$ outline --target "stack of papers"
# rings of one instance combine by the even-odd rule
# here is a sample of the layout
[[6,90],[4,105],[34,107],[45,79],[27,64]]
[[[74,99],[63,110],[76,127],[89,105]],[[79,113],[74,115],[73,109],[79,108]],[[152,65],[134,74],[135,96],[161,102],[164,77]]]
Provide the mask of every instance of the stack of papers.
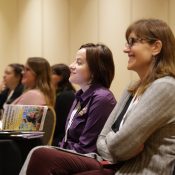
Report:
[[0,136],[16,137],[26,138],[27,139],[38,138],[43,137],[44,133],[45,132],[37,131],[0,131]]

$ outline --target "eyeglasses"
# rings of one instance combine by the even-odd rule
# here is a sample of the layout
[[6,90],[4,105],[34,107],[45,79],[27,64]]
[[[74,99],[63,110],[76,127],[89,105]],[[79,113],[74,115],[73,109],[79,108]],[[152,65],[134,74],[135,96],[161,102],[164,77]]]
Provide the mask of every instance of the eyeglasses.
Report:
[[23,74],[27,72],[31,72],[35,75],[36,74],[30,67],[26,66],[24,68]]
[[142,41],[143,40],[145,39],[139,38],[135,38],[131,37],[131,39],[130,37],[125,45],[126,47],[131,48],[134,44]]

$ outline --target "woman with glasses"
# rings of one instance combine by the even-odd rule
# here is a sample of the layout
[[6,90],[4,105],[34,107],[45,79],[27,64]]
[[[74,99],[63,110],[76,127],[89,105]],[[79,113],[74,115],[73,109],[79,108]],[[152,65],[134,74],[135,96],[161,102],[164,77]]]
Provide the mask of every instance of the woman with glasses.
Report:
[[32,105],[45,105],[52,106],[54,105],[55,97],[55,96],[51,81],[51,70],[49,62],[44,58],[40,57],[31,57],[27,59],[27,60],[24,71],[22,80],[22,84],[24,85],[26,89],[24,93],[13,102],[13,104]]
[[155,19],[141,19],[130,25],[126,31],[126,37],[127,43],[124,52],[129,56],[127,69],[134,71],[138,74],[139,78],[137,82],[131,84],[124,93],[117,107],[113,111],[99,136],[97,143],[98,152],[105,161],[106,159],[108,163],[107,167],[112,166],[116,175],[173,175],[173,169],[175,165],[175,38],[169,26],[161,20]]
[[[91,174],[96,175],[109,174],[114,175],[173,175],[173,169],[175,165],[175,38],[169,26],[163,21],[156,19],[142,19],[135,22],[129,26],[126,32],[126,36],[127,44],[123,51],[129,56],[127,68],[137,73],[139,77],[138,81],[129,86],[124,92],[120,100],[109,117],[104,127],[97,140],[97,149],[100,156],[101,160],[96,155],[96,159],[75,155],[71,155],[71,159],[63,159],[64,156],[55,158],[58,162],[58,168],[53,167],[48,171],[43,173],[43,175],[56,174],[63,175],[67,174],[80,175],[87,175]],[[34,165],[41,161],[42,156],[38,157],[37,152],[34,152],[28,167],[27,175],[36,175],[35,166]],[[77,157],[77,161],[71,161]]]

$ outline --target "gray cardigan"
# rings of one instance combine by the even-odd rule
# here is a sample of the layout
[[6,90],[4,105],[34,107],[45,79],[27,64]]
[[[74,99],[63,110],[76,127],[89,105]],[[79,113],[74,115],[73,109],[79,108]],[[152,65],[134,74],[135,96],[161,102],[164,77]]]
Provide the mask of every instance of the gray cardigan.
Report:
[[[102,158],[106,159],[114,163],[118,161],[124,161],[124,165],[119,169],[117,170],[115,175],[168,175],[172,174],[173,169],[175,165],[175,79],[171,77],[167,76],[154,81],[150,86],[144,93],[140,98],[138,103],[128,112],[122,128],[118,131],[116,133],[112,131],[111,127],[114,122],[122,110],[128,99],[130,94],[126,90],[121,99],[114,109],[107,121],[97,141],[97,145],[98,151]],[[143,150],[138,153],[139,147],[144,144]]]

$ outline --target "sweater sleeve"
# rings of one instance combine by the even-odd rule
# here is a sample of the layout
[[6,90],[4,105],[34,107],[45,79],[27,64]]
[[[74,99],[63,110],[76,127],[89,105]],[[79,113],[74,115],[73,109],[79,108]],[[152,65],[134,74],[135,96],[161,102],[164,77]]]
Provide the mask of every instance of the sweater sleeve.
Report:
[[[115,162],[119,160],[126,160],[131,158],[135,156],[138,148],[147,140],[149,136],[157,130],[162,127],[168,122],[172,122],[172,120],[175,120],[173,115],[175,112],[174,103],[175,105],[175,86],[174,79],[172,83],[169,81],[161,81],[157,80],[149,87],[141,97],[137,105],[133,107],[131,111],[127,115],[126,121],[121,129],[116,133],[108,129],[104,129],[100,136],[98,141],[98,145],[99,151],[102,156]],[[103,149],[107,150],[105,154],[101,149],[103,144]]]
[[130,95],[127,91],[127,89],[125,89],[120,100],[114,108],[105,124],[100,134],[99,135],[97,142],[97,146],[98,152],[103,159],[113,162],[114,161],[112,156],[109,151],[106,143],[106,135],[112,130],[111,127],[115,121],[122,110],[122,108],[125,104]]

